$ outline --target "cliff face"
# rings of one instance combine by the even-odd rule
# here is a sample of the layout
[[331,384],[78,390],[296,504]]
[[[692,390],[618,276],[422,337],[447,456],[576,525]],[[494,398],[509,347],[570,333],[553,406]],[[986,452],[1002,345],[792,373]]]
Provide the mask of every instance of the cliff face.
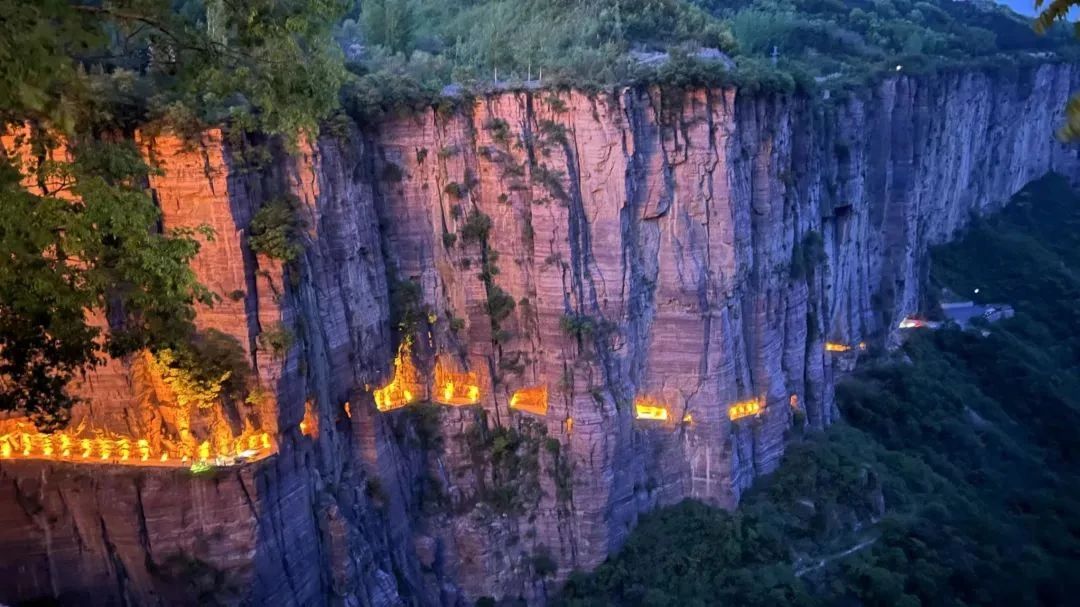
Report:
[[[4,459],[0,467],[0,555],[0,577],[17,581],[0,599],[111,597],[114,602],[175,603],[181,597],[237,603],[453,604],[486,595],[540,602],[571,569],[593,567],[621,543],[641,513],[691,496],[730,508],[754,477],[775,468],[792,424],[826,425],[834,421],[833,380],[864,343],[888,345],[897,319],[917,310],[927,250],[1049,169],[1080,178],[1075,151],[1052,140],[1064,101],[1080,84],[1080,71],[1048,65],[1008,83],[979,74],[892,80],[865,94],[822,102],[713,90],[682,94],[632,89],[596,98],[577,93],[507,93],[479,100],[463,110],[390,120],[373,133],[321,139],[258,170],[240,171],[214,133],[191,150],[168,140],[143,142],[168,172],[152,183],[167,226],[211,223],[219,236],[200,253],[195,270],[224,301],[200,314],[201,327],[222,329],[243,343],[260,382],[275,398],[237,416],[274,435],[274,455],[206,477],[184,471]],[[287,267],[249,251],[245,230],[259,204],[286,191],[297,195],[307,229],[303,258]],[[101,426],[148,415],[131,361],[112,361],[84,387],[95,403],[82,419]],[[415,401],[429,397],[443,406],[375,399],[397,372]],[[280,322],[297,337],[288,352],[272,352],[259,337]],[[391,317],[412,333],[407,352],[392,364],[402,336]],[[825,341],[853,348],[848,353],[827,353]],[[176,585],[195,578],[207,588]]]

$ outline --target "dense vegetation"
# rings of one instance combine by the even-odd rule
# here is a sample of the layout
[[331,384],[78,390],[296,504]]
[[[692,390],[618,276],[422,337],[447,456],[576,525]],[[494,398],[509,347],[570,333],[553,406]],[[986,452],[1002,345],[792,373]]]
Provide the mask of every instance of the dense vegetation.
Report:
[[[0,162],[0,375],[0,410],[29,414],[40,429],[65,425],[73,400],[66,390],[72,379],[98,364],[106,354],[118,356],[149,348],[195,390],[206,395],[242,378],[242,369],[224,369],[240,346],[211,335],[196,336],[193,323],[195,302],[209,304],[219,297],[198,283],[188,264],[204,239],[214,236],[207,230],[159,230],[160,213],[146,190],[147,179],[156,169],[145,164],[131,137],[138,127],[145,135],[163,127],[189,134],[211,124],[226,124],[233,143],[240,143],[249,129],[291,137],[330,116],[346,73],[330,29],[341,19],[346,3],[338,0],[36,0],[32,2],[0,0],[0,121],[6,134],[19,129],[22,135],[6,142]],[[289,243],[271,232],[263,236],[266,244],[287,255]],[[213,360],[207,358],[201,344],[229,354]],[[110,332],[89,320],[108,319]]]
[[560,600],[563,605],[733,605],[1068,605],[1080,591],[1080,444],[1075,440],[1080,421],[1080,327],[1076,307],[1080,293],[1080,199],[1061,178],[1048,177],[1026,188],[999,216],[976,223],[962,240],[935,252],[933,274],[938,282],[970,294],[977,286],[983,299],[1014,302],[1018,316],[978,331],[944,330],[913,335],[901,353],[869,363],[838,387],[838,400],[847,423],[796,439],[779,470],[748,494],[737,512],[727,513],[690,502],[648,516],[622,550],[590,575],[573,575]]
[[[1035,34],[1030,21],[990,1],[972,3],[949,0],[545,0],[373,0],[351,13],[337,34],[359,79],[347,88],[346,103],[360,118],[375,119],[396,103],[408,105],[436,97],[444,85],[454,83],[469,86],[518,86],[542,72],[545,83],[597,86],[646,80],[678,83],[729,82],[787,90],[858,83],[895,71],[897,63],[916,73],[965,64],[1007,69],[1034,58],[1031,53],[1069,54],[1070,32],[1051,27],[1046,37]],[[733,64],[717,55],[717,51],[735,60]]]

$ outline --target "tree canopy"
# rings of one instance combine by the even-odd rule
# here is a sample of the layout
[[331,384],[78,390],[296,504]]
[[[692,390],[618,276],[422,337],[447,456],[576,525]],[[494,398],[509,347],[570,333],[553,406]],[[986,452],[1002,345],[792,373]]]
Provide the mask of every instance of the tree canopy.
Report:
[[331,34],[346,8],[344,0],[0,0],[0,120],[9,136],[0,169],[0,387],[0,410],[25,412],[43,429],[64,424],[73,401],[66,388],[73,378],[99,364],[105,354],[119,356],[141,349],[178,351],[192,343],[195,302],[211,304],[216,297],[199,284],[189,266],[208,230],[159,230],[160,213],[145,189],[150,172],[131,140],[135,129],[196,132],[209,124],[226,125],[234,132],[253,130],[290,137],[312,130],[335,109],[345,74],[341,54]]
[[593,0],[371,0],[349,11],[335,35],[347,53],[349,69],[360,77],[345,90],[346,108],[361,121],[377,121],[390,109],[407,109],[430,103],[448,84],[479,89],[514,87],[543,76],[543,83],[588,88],[637,83],[739,85],[751,90],[795,90],[859,88],[877,80],[896,76],[895,66],[902,63],[906,74],[928,74],[941,70],[974,67],[1013,76],[1019,66],[1078,57],[1065,28],[1052,26],[1043,37],[1033,31],[1032,20],[992,1],[962,2],[951,0]]
[[[1080,5],[1080,0],[1035,0],[1035,7],[1042,10],[1035,19],[1035,28],[1037,32],[1043,33],[1051,29],[1055,24],[1067,21],[1071,10]],[[1066,122],[1059,131],[1059,136],[1066,140],[1073,140],[1080,139],[1080,96],[1074,96],[1068,103],[1066,107]],[[1080,23],[1074,26],[1076,35],[1080,38]]]

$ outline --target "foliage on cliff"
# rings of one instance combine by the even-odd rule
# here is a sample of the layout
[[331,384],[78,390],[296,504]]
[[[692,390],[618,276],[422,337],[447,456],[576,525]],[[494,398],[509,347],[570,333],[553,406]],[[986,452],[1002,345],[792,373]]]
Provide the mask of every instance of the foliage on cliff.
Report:
[[304,225],[299,215],[298,202],[294,197],[278,197],[266,202],[253,216],[249,229],[249,244],[253,251],[289,263],[294,262],[303,251],[300,238]]
[[[1059,24],[1067,22],[1071,13],[1076,13],[1073,9],[1080,5],[1080,0],[1035,0],[1036,7],[1042,9],[1035,21],[1035,30],[1043,34]],[[1066,109],[1067,120],[1058,133],[1061,138],[1068,141],[1080,139],[1080,95],[1076,95],[1068,103]],[[1080,37],[1080,27],[1074,30],[1077,36]]]
[[630,538],[625,548],[590,575],[573,575],[560,600],[562,604],[737,605],[1067,605],[1080,589],[1075,573],[1080,552],[1080,477],[1075,430],[1080,424],[1080,333],[1074,304],[1080,297],[1080,199],[1060,178],[1047,178],[1026,189],[999,216],[976,224],[961,241],[935,252],[934,275],[951,286],[1016,305],[1017,317],[986,328],[988,335],[951,329],[915,335],[897,356],[872,363],[839,386],[838,398],[846,423],[793,443],[778,471],[749,493],[736,513],[725,513],[690,502],[650,515]]
[[245,352],[237,340],[229,335],[216,330],[210,330],[194,336],[180,347],[158,349],[152,359],[151,365],[155,372],[173,392],[179,405],[208,408],[225,399],[235,402],[244,399],[247,395],[250,372]]
[[[159,215],[151,200],[137,186],[147,173],[132,145],[84,143],[75,149],[78,160],[72,163],[42,162],[37,172],[45,195],[35,194],[21,186],[19,170],[6,163],[0,171],[0,365],[0,410],[17,410],[31,415],[41,428],[63,425],[72,401],[65,388],[80,373],[97,363],[103,353],[123,354],[151,345],[180,344],[191,331],[194,301],[210,303],[213,296],[196,281],[188,265],[198,249],[195,230],[175,230],[166,235],[150,231]],[[118,328],[107,336],[87,318],[93,312],[107,312],[109,320],[117,320]]]
[[354,53],[371,67],[395,66],[393,55],[400,55],[412,73],[441,82],[491,80],[496,69],[504,76],[527,77],[531,65],[534,77],[543,69],[546,78],[571,77],[576,83],[588,75],[588,81],[609,81],[625,75],[629,64],[625,55],[632,44],[666,46],[685,42],[730,50],[734,43],[726,26],[685,0],[503,0],[485,1],[381,0],[361,5],[338,33],[348,48],[362,41],[374,47]]
[[996,71],[1015,69],[1016,65],[1069,54],[1069,34],[1057,26],[1040,38],[1033,30],[1031,21],[991,2],[955,2],[951,0],[810,0],[587,0],[583,1],[495,0],[377,0],[354,9],[336,33],[358,78],[345,89],[346,106],[360,119],[373,120],[396,107],[412,107],[433,101],[447,83],[480,89],[521,86],[525,80],[543,78],[543,84],[585,87],[648,81],[683,85],[730,84],[788,92],[822,86],[858,85],[894,72],[899,63],[907,73],[924,73],[944,68],[975,65]]
[[[162,350],[192,347],[194,302],[213,303],[213,296],[197,282],[188,265],[208,231],[187,230],[159,231],[160,213],[144,189],[150,172],[129,140],[135,129],[167,128],[189,133],[206,125],[227,122],[236,133],[250,128],[289,136],[314,127],[334,109],[345,74],[339,50],[329,33],[345,8],[339,0],[193,0],[17,1],[0,0],[0,121],[8,134],[28,126],[22,137],[7,140],[0,168],[0,378],[0,410],[29,413],[42,429],[64,425],[72,400],[65,389],[71,380],[98,364],[106,353],[117,356],[143,348]],[[111,332],[89,321],[96,317],[107,320]]]
[[228,117],[267,132],[288,133],[313,126],[333,109],[344,75],[339,50],[328,33],[346,8],[346,0],[238,0],[108,0],[104,1],[46,0],[30,2],[0,1],[0,37],[4,42],[0,71],[0,116],[5,122],[35,120],[67,133],[96,126],[130,128],[158,118],[175,126],[191,125],[192,121],[216,123]]

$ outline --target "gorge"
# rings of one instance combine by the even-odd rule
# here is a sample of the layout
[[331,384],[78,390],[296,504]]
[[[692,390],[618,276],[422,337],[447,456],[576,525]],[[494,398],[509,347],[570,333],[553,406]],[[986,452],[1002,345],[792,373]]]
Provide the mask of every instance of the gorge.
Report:
[[[948,240],[973,217],[998,208],[1026,183],[1050,171],[1080,179],[1077,152],[1052,138],[1070,92],[1080,88],[1080,70],[1066,63],[1024,69],[1012,79],[973,69],[920,78],[898,75],[872,87],[819,99],[727,89],[689,90],[632,87],[598,95],[566,90],[503,92],[464,101],[457,108],[397,117],[369,130],[352,127],[288,149],[274,141],[268,163],[245,165],[215,130],[192,144],[167,135],[139,137],[140,149],[165,171],[149,180],[167,228],[210,224],[215,233],[192,264],[200,280],[221,298],[195,322],[240,341],[263,393],[235,406],[190,407],[143,358],[112,360],[82,381],[68,441],[100,431],[109,452],[91,445],[90,464],[62,452],[60,436],[46,439],[4,419],[10,451],[0,464],[0,579],[11,580],[0,600],[166,604],[193,600],[208,604],[466,605],[484,596],[543,604],[573,569],[592,569],[622,544],[642,513],[689,498],[732,509],[755,478],[775,469],[793,423],[821,429],[837,419],[833,387],[863,348],[890,348],[898,320],[919,310],[929,246]],[[293,200],[304,249],[292,260],[275,259],[250,247],[250,224],[261,208],[284,197]]]

